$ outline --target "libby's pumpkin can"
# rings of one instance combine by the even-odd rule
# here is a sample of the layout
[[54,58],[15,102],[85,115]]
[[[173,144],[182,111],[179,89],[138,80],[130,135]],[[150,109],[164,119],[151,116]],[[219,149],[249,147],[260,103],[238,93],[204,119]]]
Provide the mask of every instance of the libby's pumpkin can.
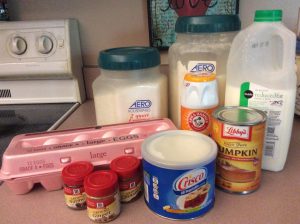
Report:
[[264,112],[259,110],[245,107],[221,107],[213,112],[212,137],[216,142],[218,146],[218,153],[216,167],[216,183],[217,187],[231,193],[245,194],[253,192],[259,188],[261,180],[261,174],[262,158],[265,130],[266,116]]

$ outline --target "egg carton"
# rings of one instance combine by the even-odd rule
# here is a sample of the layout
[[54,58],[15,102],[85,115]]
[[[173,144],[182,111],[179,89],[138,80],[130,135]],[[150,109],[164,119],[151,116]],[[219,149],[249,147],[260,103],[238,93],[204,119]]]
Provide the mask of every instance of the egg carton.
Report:
[[153,134],[161,131],[177,129],[169,119],[158,119],[147,121],[103,126],[99,127],[75,129],[59,131],[42,132],[18,135],[14,137],[3,155],[2,162],[2,167],[0,171],[0,180],[3,180],[14,193],[19,194],[24,194],[30,191],[35,183],[41,183],[44,188],[49,191],[61,189],[62,186],[61,173],[62,168],[72,162],[81,161],[89,161],[95,166],[108,165],[115,158],[124,155],[132,155],[141,158],[141,145],[144,139]]

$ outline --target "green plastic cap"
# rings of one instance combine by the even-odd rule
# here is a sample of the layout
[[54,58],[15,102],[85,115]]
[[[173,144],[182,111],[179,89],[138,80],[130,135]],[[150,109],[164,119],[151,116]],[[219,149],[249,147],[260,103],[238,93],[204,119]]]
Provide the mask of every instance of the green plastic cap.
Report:
[[255,13],[254,21],[257,22],[277,22],[282,21],[282,10],[257,10]]
[[177,21],[176,22],[175,29],[176,33],[207,33],[222,32],[239,31],[241,28],[241,23],[239,17],[236,15],[210,15],[206,16],[188,16],[178,17]]
[[98,64],[102,69],[113,70],[134,70],[148,68],[160,65],[160,56],[159,52],[156,48],[148,47],[124,47],[120,48],[114,48],[100,51],[98,60]]

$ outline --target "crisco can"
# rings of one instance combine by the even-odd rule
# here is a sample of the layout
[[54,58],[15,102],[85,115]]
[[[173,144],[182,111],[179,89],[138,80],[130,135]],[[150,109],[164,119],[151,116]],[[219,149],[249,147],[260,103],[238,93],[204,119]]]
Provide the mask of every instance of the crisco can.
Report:
[[205,214],[213,208],[215,199],[215,163],[217,155],[217,145],[211,138],[203,134],[192,131],[182,130],[175,130],[171,131],[166,131],[158,133],[147,138],[142,145],[142,150],[144,177],[144,195],[145,201],[149,209],[160,216],[170,219],[179,220],[193,219]]
[[216,142],[218,146],[216,185],[221,189],[231,193],[246,194],[254,191],[259,188],[261,179],[261,174],[262,156],[265,130],[266,116],[264,112],[259,110],[245,107],[219,107],[213,114],[212,137]]

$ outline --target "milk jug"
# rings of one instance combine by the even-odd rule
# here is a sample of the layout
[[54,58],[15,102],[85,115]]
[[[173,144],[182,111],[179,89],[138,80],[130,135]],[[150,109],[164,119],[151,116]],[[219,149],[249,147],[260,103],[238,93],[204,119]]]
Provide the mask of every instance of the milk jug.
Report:
[[295,59],[295,50],[296,36],[282,24],[282,10],[260,10],[255,13],[254,23],[237,35],[234,40],[229,55],[227,67],[227,76],[225,102],[225,106],[244,106],[256,108],[265,111],[268,116],[263,155],[262,168],[271,171],[279,171],[283,169],[286,159],[290,142],[294,111],[296,88]]

